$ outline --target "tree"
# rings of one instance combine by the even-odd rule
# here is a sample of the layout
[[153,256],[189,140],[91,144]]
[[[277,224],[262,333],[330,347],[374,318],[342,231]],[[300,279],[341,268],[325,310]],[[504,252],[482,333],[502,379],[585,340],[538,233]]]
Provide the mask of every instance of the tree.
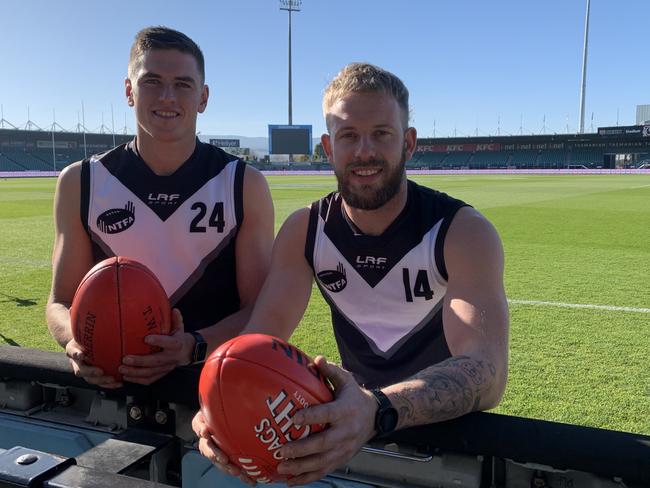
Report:
[[318,143],[314,148],[314,152],[313,156],[314,160],[321,161],[327,158],[326,157],[322,144],[323,143]]

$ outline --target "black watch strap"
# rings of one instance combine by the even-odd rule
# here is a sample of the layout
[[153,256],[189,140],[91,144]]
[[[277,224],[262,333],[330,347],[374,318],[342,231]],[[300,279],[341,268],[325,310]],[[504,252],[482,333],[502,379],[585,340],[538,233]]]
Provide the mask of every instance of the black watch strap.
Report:
[[187,332],[192,335],[195,339],[195,343],[193,351],[192,350],[191,364],[199,363],[205,360],[207,353],[207,343],[203,337],[199,332],[193,331]]
[[398,422],[398,413],[387,396],[379,389],[370,390],[378,404],[378,407],[375,418],[375,429],[378,436],[389,434],[395,430]]

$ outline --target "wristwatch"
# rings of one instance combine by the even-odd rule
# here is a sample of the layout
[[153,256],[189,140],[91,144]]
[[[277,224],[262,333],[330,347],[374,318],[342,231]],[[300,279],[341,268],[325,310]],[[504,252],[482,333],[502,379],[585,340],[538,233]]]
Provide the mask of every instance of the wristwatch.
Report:
[[370,390],[378,404],[378,408],[376,413],[374,426],[378,436],[386,435],[394,431],[398,422],[398,413],[386,395],[379,389]]
[[191,359],[191,364],[195,364],[204,361],[206,357],[207,353],[207,343],[201,334],[195,331],[187,332],[192,335],[195,340],[195,344],[192,352]]

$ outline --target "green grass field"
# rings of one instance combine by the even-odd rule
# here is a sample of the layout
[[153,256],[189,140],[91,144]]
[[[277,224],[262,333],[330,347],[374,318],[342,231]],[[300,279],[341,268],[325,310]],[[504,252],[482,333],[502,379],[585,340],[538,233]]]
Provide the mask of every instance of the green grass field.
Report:
[[[496,225],[504,243],[506,258],[506,286],[511,305],[511,343],[509,384],[503,401],[496,412],[650,434],[650,175],[462,175],[413,177],[417,182],[445,191],[474,205]],[[54,179],[0,180],[0,343],[54,350],[59,348],[50,338],[44,322],[44,307],[49,289]],[[291,211],[334,189],[334,177],[306,176],[269,176],[276,209],[276,229]],[[311,354],[321,353],[338,358],[325,303],[315,290],[308,312],[292,340]]]

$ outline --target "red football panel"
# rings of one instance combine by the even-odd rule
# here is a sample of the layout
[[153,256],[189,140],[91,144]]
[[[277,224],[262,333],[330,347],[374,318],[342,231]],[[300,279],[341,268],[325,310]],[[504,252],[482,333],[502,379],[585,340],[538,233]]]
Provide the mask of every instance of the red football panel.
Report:
[[221,360],[217,358],[215,359],[206,361],[201,371],[199,385],[199,402],[206,421],[213,436],[223,440],[225,444],[229,438],[229,435],[226,424],[218,421],[225,417],[217,380],[221,367]]
[[146,344],[142,339],[149,334],[168,334],[171,328],[170,307],[168,298],[163,288],[155,277],[147,268],[132,261],[126,262],[120,257],[118,277],[120,316],[122,328],[122,342],[123,354],[145,355],[155,352],[155,348]]
[[86,276],[76,291],[71,310],[71,319],[73,330],[73,335],[82,348],[87,358],[87,363],[102,368],[107,375],[118,376],[117,368],[121,361],[122,354],[120,337],[115,332],[115,325],[120,323],[117,290],[117,267],[107,264],[95,266]]
[[199,400],[203,414],[213,437],[218,440],[218,446],[228,457],[231,462],[239,466],[253,478],[261,482],[270,481],[275,470],[275,465],[270,466],[264,460],[249,454],[244,456],[235,454],[240,451],[237,447],[238,432],[233,428],[237,425],[227,421],[222,400],[223,396],[219,388],[218,378],[223,364],[222,358],[212,355],[202,369],[199,385]]
[[[168,299],[161,284],[146,266],[125,257],[111,257],[97,264],[87,273],[76,291],[71,310],[71,318],[73,335],[82,346],[90,364],[99,366],[108,374],[119,380],[121,376],[118,371],[123,356],[127,354],[148,354],[152,352],[152,348],[144,343],[143,336],[149,333],[169,333],[171,326],[170,308]],[[122,276],[124,267],[127,276]],[[128,333],[124,333],[126,326]]]
[[[219,386],[218,380],[221,369],[222,359],[215,351],[208,358],[205,362],[200,374],[199,385],[199,401],[207,423],[210,427],[211,433],[216,437],[221,439],[224,444],[224,452],[228,452],[232,449],[225,444],[230,437],[227,424],[219,421],[225,417],[221,400],[222,396],[218,390]],[[230,344],[226,342],[217,349],[226,351]]]
[[[224,359],[218,372],[220,381],[213,383],[213,390],[219,385],[219,391],[210,391],[206,388],[201,388],[204,411],[212,411],[212,421],[208,423],[212,432],[219,441],[220,446],[232,462],[243,467],[251,476],[268,478],[276,481],[285,479],[277,473],[276,467],[281,460],[273,457],[273,453],[289,440],[296,440],[310,433],[322,430],[324,426],[313,426],[297,428],[289,419],[297,410],[306,406],[320,403],[317,398],[290,378],[264,366],[239,359],[229,357]],[[297,369],[298,364],[290,363],[293,370]],[[248,463],[238,461],[241,459],[250,459]],[[259,471],[260,475],[251,475]]]
[[318,369],[314,366],[308,367],[307,365],[313,362],[311,358],[297,348],[277,338],[263,334],[248,334],[234,338],[234,343],[226,352],[220,354],[232,358],[240,358],[267,368],[285,376],[289,373],[289,379],[299,384],[321,403],[325,403],[333,400],[333,395],[321,375],[314,374]]

